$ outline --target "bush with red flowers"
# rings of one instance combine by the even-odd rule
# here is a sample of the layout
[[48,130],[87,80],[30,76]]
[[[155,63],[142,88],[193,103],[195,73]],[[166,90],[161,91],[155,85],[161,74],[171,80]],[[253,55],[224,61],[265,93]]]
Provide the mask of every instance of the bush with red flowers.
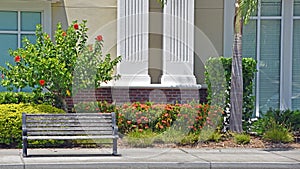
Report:
[[14,88],[23,88],[28,87],[32,88],[33,92],[38,94],[44,91],[48,91],[56,97],[60,106],[57,106],[66,110],[67,110],[66,97],[72,95],[74,90],[74,86],[76,86],[76,90],[83,88],[93,89],[100,86],[101,82],[106,82],[119,77],[113,73],[114,68],[121,58],[112,59],[109,54],[103,56],[102,52],[103,42],[103,37],[100,35],[95,38],[95,43],[92,45],[86,45],[88,37],[87,34],[86,20],[79,24],[75,20],[66,30],[63,30],[62,25],[59,23],[55,32],[53,42],[48,34],[43,32],[41,25],[37,25],[36,34],[36,42],[32,43],[26,37],[23,41],[23,47],[16,50],[10,50],[9,53],[14,59],[15,63],[9,63],[4,67],[0,66],[1,80],[2,85],[10,90]]
[[150,130],[154,132],[160,133],[165,131],[169,128],[172,128],[178,131],[182,131],[186,133],[199,133],[202,129],[205,126],[216,129],[219,125],[221,125],[220,121],[222,117],[223,110],[219,108],[211,106],[207,104],[190,103],[188,104],[155,104],[150,102],[142,103],[137,102],[120,105],[116,106],[105,102],[87,102],[81,103],[75,105],[76,112],[95,112],[93,113],[102,112],[117,112],[117,124],[119,128],[119,132],[124,134],[129,133],[133,131],[137,131]]

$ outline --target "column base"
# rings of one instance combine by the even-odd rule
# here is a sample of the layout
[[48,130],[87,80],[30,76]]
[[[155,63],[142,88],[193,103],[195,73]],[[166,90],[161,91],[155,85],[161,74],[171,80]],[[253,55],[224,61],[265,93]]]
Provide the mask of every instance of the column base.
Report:
[[151,84],[151,79],[149,75],[121,75],[121,78],[118,79],[113,82],[113,86],[143,86]]
[[161,80],[161,84],[166,85],[195,85],[197,84],[196,79],[194,75],[162,75]]

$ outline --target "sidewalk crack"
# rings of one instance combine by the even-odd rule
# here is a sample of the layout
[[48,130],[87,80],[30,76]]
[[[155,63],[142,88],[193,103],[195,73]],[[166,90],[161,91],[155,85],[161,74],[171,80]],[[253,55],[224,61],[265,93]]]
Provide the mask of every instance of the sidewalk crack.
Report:
[[288,159],[293,160],[297,162],[300,162],[300,160],[298,159],[286,156],[279,153],[268,151],[270,153],[283,157]]
[[192,154],[185,150],[181,148],[179,148],[179,150],[194,157],[196,158],[204,161],[210,163],[210,167],[211,165],[211,161],[206,160],[196,155]]
[[23,169],[27,168],[25,166],[25,162],[23,158],[22,152],[19,150],[19,155],[21,162],[22,160]]

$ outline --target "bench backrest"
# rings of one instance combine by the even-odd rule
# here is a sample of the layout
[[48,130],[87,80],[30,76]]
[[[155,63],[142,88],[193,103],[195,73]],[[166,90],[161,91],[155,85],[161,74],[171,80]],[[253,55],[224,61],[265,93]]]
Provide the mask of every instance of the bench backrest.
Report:
[[57,114],[28,114],[22,113],[22,120],[23,122],[22,127],[25,135],[28,136],[86,136],[90,136],[117,135],[115,128],[117,130],[116,121],[116,117],[114,112],[112,113],[79,113]]

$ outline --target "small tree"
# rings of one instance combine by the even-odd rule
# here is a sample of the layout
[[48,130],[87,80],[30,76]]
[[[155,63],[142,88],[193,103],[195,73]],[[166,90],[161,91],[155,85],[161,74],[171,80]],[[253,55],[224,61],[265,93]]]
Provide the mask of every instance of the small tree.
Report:
[[[102,56],[103,39],[101,35],[100,35],[95,38],[95,45],[89,45],[86,44],[88,38],[87,33],[86,21],[79,23],[75,21],[64,31],[60,23],[57,26],[57,30],[55,31],[54,40],[52,41],[47,33],[44,33],[41,25],[37,25],[36,34],[36,43],[31,43],[26,37],[23,41],[23,48],[19,48],[16,50],[10,50],[9,52],[12,57],[14,57],[15,64],[6,63],[7,67],[0,67],[0,70],[4,76],[1,84],[11,90],[14,88],[23,88],[28,87],[32,88],[33,92],[37,94],[41,93],[43,90],[51,93],[59,100],[65,110],[67,110],[66,97],[71,96],[73,83],[81,83],[80,87],[86,87],[88,86],[99,87],[101,82],[109,81],[118,77],[119,76],[113,74],[114,67],[122,58],[111,59],[110,55]],[[87,68],[91,69],[91,66],[95,72],[89,72]],[[81,76],[74,78],[75,73],[77,77],[80,71]],[[83,75],[89,75],[93,74],[87,78]]]
[[243,87],[242,64],[242,41],[243,25],[247,23],[249,19],[251,14],[257,9],[257,0],[235,0],[235,5],[234,28],[234,39],[233,46],[232,67],[231,80],[230,99],[230,103],[231,107],[230,112],[230,130],[234,132],[240,133],[243,131],[242,126],[242,116],[243,100]]

